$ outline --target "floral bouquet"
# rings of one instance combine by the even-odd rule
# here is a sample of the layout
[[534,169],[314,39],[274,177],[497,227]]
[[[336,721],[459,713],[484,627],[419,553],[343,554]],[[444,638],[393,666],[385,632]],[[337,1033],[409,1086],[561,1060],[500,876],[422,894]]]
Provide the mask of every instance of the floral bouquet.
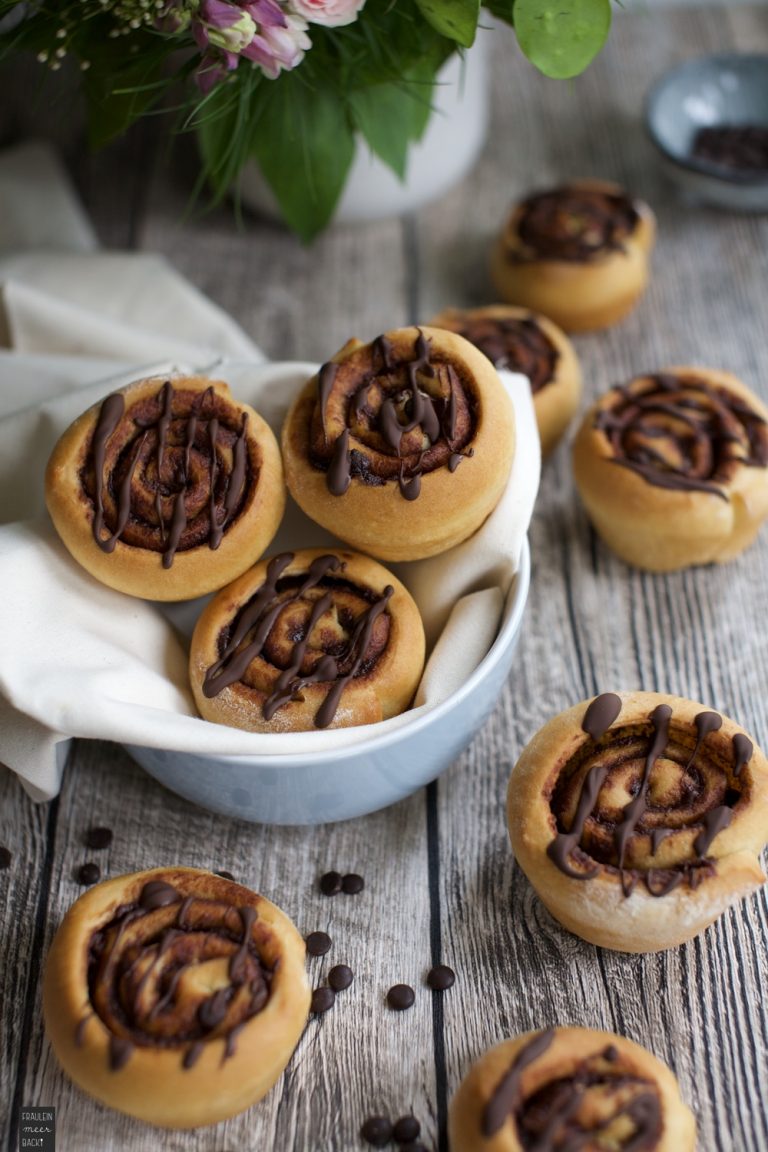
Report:
[[[183,126],[198,131],[201,148],[201,180],[208,182],[217,200],[228,193],[245,162],[255,159],[277,198],[287,224],[308,241],[328,223],[344,185],[358,137],[402,178],[405,172],[409,145],[420,138],[428,122],[436,73],[451,54],[471,47],[481,16],[481,0],[66,0],[0,0],[0,54],[27,49],[54,72],[70,61],[77,64],[88,104],[91,141],[97,146],[122,133],[138,116],[159,109],[177,113]],[[542,72],[559,79],[583,71],[608,36],[611,0],[486,0],[489,13],[514,27],[522,50]]]

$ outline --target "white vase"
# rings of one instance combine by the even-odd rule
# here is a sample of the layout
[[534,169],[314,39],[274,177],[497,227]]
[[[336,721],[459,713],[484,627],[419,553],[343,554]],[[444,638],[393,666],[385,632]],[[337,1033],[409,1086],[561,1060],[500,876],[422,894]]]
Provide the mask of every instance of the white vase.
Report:
[[[335,223],[380,219],[413,211],[442,195],[466,175],[477,160],[487,134],[489,105],[488,34],[480,29],[472,49],[461,56],[454,54],[439,72],[432,99],[433,111],[422,139],[409,150],[406,178],[403,182],[359,140],[343,192],[333,218]],[[274,219],[280,219],[280,211],[272,193],[255,164],[249,164],[241,172],[239,187],[242,203]]]

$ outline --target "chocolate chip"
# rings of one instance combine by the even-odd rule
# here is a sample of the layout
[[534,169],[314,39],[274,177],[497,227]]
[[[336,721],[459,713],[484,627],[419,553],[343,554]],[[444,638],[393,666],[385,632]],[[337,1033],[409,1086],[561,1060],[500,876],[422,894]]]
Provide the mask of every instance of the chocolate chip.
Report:
[[328,974],[328,984],[336,991],[342,991],[350,987],[353,981],[353,973],[350,967],[344,964],[340,964],[333,967]]
[[92,850],[105,850],[111,845],[113,838],[113,833],[111,829],[106,827],[93,827],[88,829],[84,837],[85,845]]
[[360,1131],[361,1137],[370,1144],[376,1147],[382,1147],[388,1143],[392,1136],[392,1126],[389,1120],[383,1116],[370,1116],[363,1124]]
[[363,877],[357,874],[351,873],[344,876],[342,882],[342,890],[345,894],[352,895],[356,895],[363,891],[365,884]]
[[317,1014],[321,1014],[329,1010],[334,1005],[336,996],[334,990],[329,987],[319,987],[313,991],[310,1008],[311,1012]]
[[412,1116],[404,1116],[395,1122],[392,1132],[394,1140],[399,1144],[411,1144],[417,1139],[420,1134],[420,1124],[416,1118]]
[[223,878],[229,881],[236,882],[235,877],[232,873],[226,870],[217,870],[214,874]]
[[10,867],[12,856],[10,851],[5,846],[0,846],[0,870],[4,870]]
[[335,871],[331,871],[320,877],[319,885],[321,893],[327,896],[337,895],[342,890],[342,877],[340,873]]
[[317,957],[324,955],[331,949],[332,945],[331,939],[325,932],[313,932],[308,935],[305,942],[307,951],[310,956]]
[[77,872],[76,877],[79,883],[85,886],[90,886],[97,883],[101,877],[101,872],[99,866],[92,862],[87,862],[81,866]]
[[426,978],[427,983],[429,987],[436,991],[444,991],[453,986],[456,978],[455,973],[449,966],[440,964],[433,967],[429,972]]
[[397,1011],[402,1011],[411,1007],[415,1001],[415,994],[413,988],[405,984],[399,984],[391,987],[387,994],[387,1001],[390,1007]]

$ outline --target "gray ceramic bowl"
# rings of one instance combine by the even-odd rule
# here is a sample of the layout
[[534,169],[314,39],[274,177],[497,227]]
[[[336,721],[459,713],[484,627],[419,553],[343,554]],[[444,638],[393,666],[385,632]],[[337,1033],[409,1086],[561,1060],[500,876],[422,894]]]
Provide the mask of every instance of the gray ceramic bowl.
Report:
[[415,716],[413,722],[359,744],[327,753],[290,756],[210,757],[130,745],[129,754],[150,774],[173,791],[202,806],[228,816],[254,822],[300,825],[334,822],[370,813],[403,799],[437,777],[460,755],[493,710],[510,672],[521,628],[530,580],[530,554],[525,541],[519,570],[508,595],[499,632],[488,654],[459,689],[432,710]]
[[731,53],[712,55],[691,60],[665,74],[650,91],[646,106],[646,122],[651,138],[663,156],[667,172],[689,199],[739,211],[768,211],[768,173],[728,168],[691,155],[694,138],[699,129],[706,127],[755,125],[768,128],[768,56]]

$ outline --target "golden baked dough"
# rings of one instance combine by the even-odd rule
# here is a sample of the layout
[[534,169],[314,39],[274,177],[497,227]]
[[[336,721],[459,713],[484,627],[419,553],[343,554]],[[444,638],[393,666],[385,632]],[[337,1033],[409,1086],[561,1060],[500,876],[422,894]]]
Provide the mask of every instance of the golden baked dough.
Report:
[[200,714],[207,720],[250,731],[277,732],[346,727],[377,722],[404,711],[411,703],[423,671],[425,640],[420,614],[408,591],[390,572],[368,557],[341,550],[316,549],[284,554],[263,561],[218,594],[203,611],[194,631],[190,654],[190,679]]
[[387,332],[366,346],[353,339],[308,382],[291,407],[283,429],[282,444],[288,489],[308,516],[356,548],[384,560],[414,560],[442,552],[468,537],[481,525],[500,499],[510,473],[515,445],[513,406],[491,362],[467,341],[448,331],[413,327]]
[[447,308],[429,322],[430,326],[453,331],[467,339],[488,357],[496,368],[525,374],[530,382],[543,456],[552,451],[565,431],[578,406],[581,394],[581,369],[572,343],[558,327],[544,316],[525,309],[507,305],[493,305],[472,309]]
[[311,995],[304,965],[305,943],[288,917],[270,902],[245,887],[203,870],[179,867],[155,869],[110,879],[88,890],[69,910],[55,937],[45,965],[42,1007],[49,1040],[66,1073],[86,1092],[115,1109],[162,1127],[191,1128],[216,1122],[243,1111],[265,1095],[287,1065],[306,1023]]
[[577,1027],[560,1027],[519,1035],[487,1051],[472,1067],[452,1099],[449,1116],[450,1152],[523,1152],[534,1147],[541,1152],[587,1148],[592,1152],[622,1152],[633,1148],[645,1152],[695,1152],[696,1132],[694,1116],[681,1099],[677,1080],[669,1068],[644,1048],[619,1035]]
[[169,601],[195,598],[220,587],[249,567],[265,550],[280,525],[286,500],[279,447],[270,428],[252,408],[234,401],[225,382],[196,377],[149,377],[114,393],[79,417],[60,438],[48,463],[45,480],[47,506],[59,535],[74,558],[99,580],[113,588],[141,598]]
[[732,374],[697,368],[680,367],[633,379],[628,385],[610,390],[587,412],[574,443],[574,472],[577,486],[594,526],[609,546],[628,563],[653,571],[669,571],[697,564],[728,561],[745,549],[753,540],[762,522],[768,517],[768,408]]
[[631,198],[617,185],[597,180],[584,180],[530,196],[514,208],[492,251],[492,277],[503,300],[539,311],[569,332],[577,332],[606,327],[619,321],[631,310],[647,284],[649,256],[655,240],[655,217],[647,205]]
[[712,923],[727,907],[759,887],[766,880],[758,858],[768,836],[768,762],[746,733],[730,719],[693,701],[656,693],[605,693],[555,716],[529,742],[516,764],[509,783],[507,813],[514,856],[546,907],[567,929],[597,945],[629,952],[648,952],[668,948],[688,940]]

